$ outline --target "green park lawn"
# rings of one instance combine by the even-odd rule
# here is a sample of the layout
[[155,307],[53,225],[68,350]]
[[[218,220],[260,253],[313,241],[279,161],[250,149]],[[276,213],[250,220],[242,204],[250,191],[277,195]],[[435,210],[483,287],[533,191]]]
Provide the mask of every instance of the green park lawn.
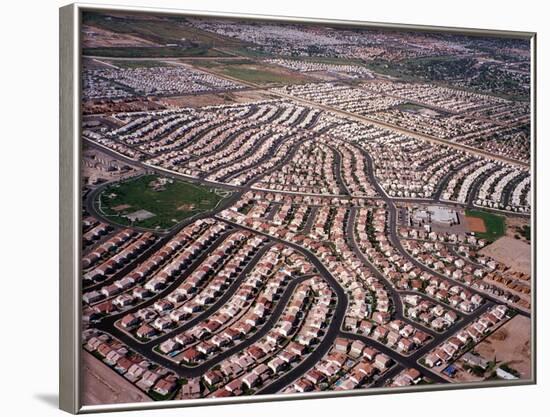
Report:
[[[156,191],[151,185],[161,177],[157,175],[146,175],[107,186],[98,196],[97,207],[102,214],[111,220],[122,225],[131,225],[151,229],[168,229],[183,220],[202,212],[215,208],[224,197],[220,191],[212,188],[177,180],[171,180]],[[150,218],[132,221],[126,216],[140,210],[144,210],[155,215]]]
[[491,242],[494,241],[505,234],[506,226],[505,217],[499,215],[484,211],[478,210],[467,210],[465,214],[468,216],[473,217],[480,218],[485,222],[486,232],[482,233],[476,233],[476,236],[484,239]]
[[223,61],[209,61],[197,62],[196,65],[200,67],[208,68],[213,72],[246,82],[262,85],[283,84],[295,84],[304,83],[310,81],[309,77],[298,72],[293,71],[280,67],[249,61]]

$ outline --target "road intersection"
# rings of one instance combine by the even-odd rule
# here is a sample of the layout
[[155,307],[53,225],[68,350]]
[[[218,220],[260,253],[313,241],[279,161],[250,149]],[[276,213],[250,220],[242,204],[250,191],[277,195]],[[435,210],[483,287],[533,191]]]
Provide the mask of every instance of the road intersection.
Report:
[[[278,392],[300,377],[322,359],[332,346],[337,337],[360,340],[386,354],[394,360],[396,365],[374,383],[373,387],[382,386],[400,371],[411,367],[418,368],[431,380],[438,383],[449,383],[448,379],[423,366],[419,361],[424,355],[502,301],[488,294],[457,281],[452,284],[484,297],[485,301],[480,307],[467,315],[449,306],[461,319],[440,333],[426,327],[422,328],[432,339],[409,355],[403,354],[372,338],[345,331],[343,325],[349,300],[344,288],[314,253],[303,246],[228,220],[218,215],[235,204],[247,192],[260,190],[253,185],[261,178],[279,170],[295,156],[298,146],[293,146],[279,163],[259,175],[254,176],[243,185],[236,185],[228,183],[234,174],[228,175],[220,181],[212,181],[202,176],[189,176],[125,156],[97,142],[84,138],[87,145],[141,170],[210,187],[217,187],[231,192],[230,196],[224,200],[213,210],[199,214],[178,224],[169,230],[157,232],[159,239],[152,250],[159,248],[185,226],[200,218],[214,218],[229,225],[231,230],[246,230],[265,237],[269,243],[258,254],[264,253],[271,244],[281,243],[303,254],[313,265],[335,294],[337,299],[331,319],[322,338],[312,353],[308,355],[296,366],[258,390],[256,394],[266,394]],[[215,357],[197,366],[188,366],[173,361],[155,351],[153,347],[207,318],[226,302],[234,288],[238,286],[257,261],[259,254],[254,258],[222,297],[195,318],[149,342],[141,343],[116,326],[116,322],[125,314],[150,305],[179,285],[205,257],[206,253],[198,258],[186,272],[164,290],[146,301],[121,314],[114,314],[100,320],[95,327],[119,339],[137,352],[183,377],[200,376],[224,359],[242,350],[264,336],[280,316],[293,291],[305,277],[296,279],[289,284],[270,317],[254,335],[230,348],[224,350]],[[469,200],[464,204],[440,200],[452,173],[442,177],[431,199],[389,197],[376,177],[373,159],[365,149],[358,147],[366,162],[366,176],[377,195],[368,197],[351,195],[343,180],[342,155],[337,149],[332,147],[335,157],[333,166],[341,194],[332,197],[373,203],[382,202],[387,213],[386,232],[390,242],[402,257],[419,269],[449,282],[449,277],[429,268],[410,255],[404,247],[398,234],[398,204],[403,202],[436,204],[462,208],[471,207],[474,195],[481,185],[483,177],[474,183]],[[348,209],[346,228],[346,242],[358,258],[383,284],[391,299],[392,317],[415,326],[419,325],[404,314],[402,296],[412,292],[396,289],[393,284],[367,257],[356,242],[354,226],[356,222],[357,208],[352,203]],[[273,93],[281,98],[289,99],[323,111],[329,111],[360,122],[366,122],[387,128],[431,142],[441,143],[441,140],[405,130],[331,107],[279,93]],[[87,212],[113,225],[118,226],[100,212],[97,206],[98,196],[108,184],[94,188],[85,198],[84,205]],[[325,198],[328,194],[303,193],[286,190],[265,190],[270,193],[291,196],[307,195]],[[147,252],[108,280],[110,282],[120,278],[147,257]],[[475,155],[488,156],[485,151],[443,141],[447,145]],[[310,230],[317,207],[312,207],[304,229]],[[518,314],[530,317],[530,313],[519,310]],[[518,163],[503,157],[497,157],[506,162]],[[260,86],[250,83],[244,83],[255,89]],[[326,134],[317,132],[312,137]],[[215,74],[203,69],[206,73]]]

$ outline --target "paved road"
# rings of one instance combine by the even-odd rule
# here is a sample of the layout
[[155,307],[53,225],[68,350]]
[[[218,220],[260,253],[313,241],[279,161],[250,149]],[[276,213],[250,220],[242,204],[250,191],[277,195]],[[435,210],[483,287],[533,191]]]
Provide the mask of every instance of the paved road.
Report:
[[[171,235],[160,238],[157,238],[157,240],[145,250],[139,254],[127,264],[125,266],[118,270],[106,279],[97,283],[83,287],[83,291],[86,292],[100,289],[104,286],[109,285],[115,281],[124,277],[140,264],[145,261],[158,250],[173,236]],[[95,266],[90,269],[94,270]]]
[[334,157],[334,161],[333,170],[339,189],[340,193],[344,195],[349,195],[351,194],[347,188],[346,184],[343,178],[342,169],[342,156],[340,152],[333,146],[327,146],[332,150]]
[[515,178],[507,184],[504,188],[502,193],[501,200],[502,201],[506,202],[511,201],[511,197],[514,190],[519,183],[524,179],[529,176],[527,173],[524,173]]
[[214,303],[208,306],[206,310],[201,313],[194,318],[175,328],[171,329],[164,334],[145,343],[146,347],[152,348],[186,330],[207,319],[215,313],[226,304],[229,299],[235,294],[248,275],[266,253],[272,246],[272,244],[268,244],[260,248],[247,264],[245,268],[239,273],[237,277],[224,292],[222,296],[217,299]]
[[[339,336],[354,340],[360,340],[368,346],[370,346],[387,355],[396,361],[403,369],[410,368],[418,368],[418,365],[414,359],[416,355],[405,356],[396,352],[396,351],[377,341],[367,337],[353,333],[345,332],[341,332]],[[436,382],[443,383],[448,383],[449,381],[443,377],[427,369],[423,368],[422,371],[426,376]],[[381,378],[377,380],[378,383],[391,378],[391,375],[385,375]]]
[[472,163],[472,161],[467,161],[456,166],[447,172],[442,178],[436,186],[436,190],[433,194],[432,199],[436,202],[440,200],[442,194],[453,175],[458,171]]
[[322,262],[310,251],[298,245],[254,230],[226,220],[221,219],[236,228],[242,228],[267,237],[278,243],[282,243],[293,248],[307,257],[335,293],[337,300],[332,319],[325,331],[325,335],[314,351],[306,359],[279,378],[262,389],[261,393],[265,394],[277,392],[293,381],[301,376],[323,357],[331,348],[338,334],[341,329],[348,303],[348,299],[346,294],[340,284],[326,268]]
[[[392,282],[375,267],[366,257],[359,248],[355,240],[355,234],[354,227],[356,219],[356,208],[352,207],[349,211],[349,215],[346,230],[346,236],[349,245],[357,257],[370,269],[372,273],[383,285],[392,301],[392,306],[396,317],[418,328],[418,324],[412,320],[406,317],[403,311],[403,305],[400,293],[394,286]],[[424,327],[424,331],[432,336],[436,334],[433,330]]]
[[[237,130],[227,136],[224,140],[209,151],[203,153],[199,155],[190,155],[190,158],[185,162],[187,163],[201,158],[201,159],[210,157],[222,151],[232,144],[236,139],[244,133],[257,127],[257,123],[253,122],[237,127]],[[200,132],[200,137],[194,137],[193,143],[196,143],[202,136],[213,129],[208,129],[205,133],[205,131]],[[179,148],[183,148],[190,144],[186,143],[187,144],[182,144]],[[221,124],[226,123],[225,119]],[[174,148],[177,150],[178,148]],[[214,126],[217,127],[218,125]]]
[[[314,254],[298,245],[264,234],[271,241],[283,243],[292,247],[304,254],[313,264],[335,292],[337,300],[335,311],[324,338],[312,353],[306,359],[279,378],[262,389],[259,394],[276,393],[301,376],[317,363],[329,350],[338,334],[342,334],[341,329],[348,302],[347,296],[338,282]],[[120,315],[110,317],[102,321],[97,327],[114,335],[135,350],[158,363],[185,377],[201,375],[212,366],[263,337],[276,322],[291,294],[291,285],[284,294],[270,318],[260,330],[250,338],[197,367],[187,367],[176,364],[167,358],[152,351],[152,347],[160,343],[170,336],[165,336],[147,344],[142,344],[119,330],[113,325]],[[416,361],[427,352],[483,313],[493,303],[489,301],[473,314],[459,321],[445,332],[438,334],[432,331],[428,331],[433,337],[431,342],[410,356],[406,357],[379,343],[367,338],[366,342],[373,346],[378,347],[403,366],[412,367],[420,367]],[[349,242],[354,251],[386,285],[393,302],[395,310],[395,317],[406,321],[410,321],[403,314],[402,305],[399,293],[384,276],[371,265],[358,248],[354,240],[353,225],[355,221],[356,209],[351,208],[347,226]],[[372,169],[372,160],[368,156],[367,161],[367,173],[370,180],[386,203],[390,213],[389,226],[391,241],[406,254],[400,243],[396,233],[396,208],[394,203],[383,191],[375,179]],[[234,203],[245,191],[242,189],[233,195],[224,207]],[[397,368],[391,372],[386,373],[376,384],[382,384],[397,372]],[[422,369],[425,374],[436,381],[442,381],[441,377],[428,370]],[[162,295],[158,293],[156,297],[143,304],[135,309],[151,304]],[[237,224],[225,221],[235,228],[247,229],[257,232]],[[202,319],[213,313],[213,309],[203,313]],[[87,201],[93,202],[92,195]],[[422,269],[426,269],[424,265],[420,265]],[[364,336],[352,335],[357,338]],[[216,212],[221,211],[220,206]],[[175,287],[175,283],[169,287]],[[222,301],[216,307],[222,305]],[[232,292],[228,291],[227,296]],[[204,216],[213,214],[209,213]]]
[[176,363],[164,356],[152,350],[152,346],[158,344],[158,340],[152,343],[142,344],[113,326],[107,327],[100,324],[99,329],[111,334],[116,337],[129,346],[135,351],[178,374],[179,376],[187,378],[201,376],[211,368],[225,359],[236,353],[241,351],[262,338],[271,330],[281,316],[296,287],[310,276],[304,276],[296,278],[290,282],[282,294],[277,304],[267,320],[264,323],[252,336],[234,345],[218,354],[213,358],[204,362],[197,366],[191,367]]
[[[308,250],[294,243],[279,239],[226,220],[226,222],[236,228],[242,228],[269,237],[275,241],[292,247],[306,255],[335,291],[338,298],[337,309],[324,340],[315,351],[316,355],[311,355],[297,366],[274,382],[263,388],[259,393],[275,393],[282,389],[305,373],[327,353],[338,334],[352,335],[358,338],[365,338],[365,342],[373,345],[384,346],[384,352],[397,361],[404,363],[410,367],[419,367],[418,360],[428,352],[461,329],[472,322],[494,305],[493,301],[487,301],[472,314],[463,318],[451,326],[445,331],[440,333],[430,332],[432,340],[409,356],[404,356],[369,338],[351,333],[343,332],[341,328],[348,302],[347,297],[340,285],[315,255]],[[396,313],[396,318],[408,321],[402,314]],[[426,370],[426,374],[434,374],[423,366],[422,371]],[[339,310],[345,303],[345,307],[340,314]]]
[[[120,318],[129,313],[133,313],[142,308],[150,306],[160,299],[164,298],[168,294],[174,290],[185,281],[186,278],[209,256],[211,251],[215,249],[232,233],[236,230],[231,228],[222,233],[201,252],[199,256],[195,258],[185,270],[163,290],[149,298],[145,301],[137,305],[125,310],[108,316],[101,319],[96,326],[111,326]],[[158,271],[166,264],[160,264],[157,268]],[[170,260],[165,261],[170,263]]]
[[467,204],[466,202],[468,208],[474,208],[474,202],[480,188],[484,181],[488,179],[491,175],[500,169],[501,167],[497,166],[490,169],[481,175],[477,176],[473,181],[468,191],[467,200]]
[[[465,151],[471,154],[483,156],[494,160],[498,160],[522,167],[530,167],[529,162],[519,161],[508,157],[497,155],[488,151],[483,150],[459,143],[446,140],[430,135],[421,133],[402,127],[388,123],[362,115],[345,111],[336,107],[321,104],[310,100],[273,90],[269,90],[270,94],[302,103],[310,107],[338,114],[345,117],[364,123],[365,122],[379,127],[397,132],[425,141]],[[206,73],[235,82],[246,85],[252,88],[265,90],[265,86],[243,80],[213,71],[207,68],[200,68],[200,70]]]
[[[402,244],[397,231],[397,210],[394,199],[390,198],[384,191],[375,178],[372,159],[368,153],[364,152],[365,159],[367,160],[367,175],[372,184],[386,204],[386,209],[389,215],[387,223],[388,238],[393,247],[397,249],[401,256],[415,266],[441,279],[449,282],[473,293],[479,295],[496,303],[503,303],[503,301],[486,293],[452,279],[436,271],[430,269],[425,265],[420,262],[406,251]],[[518,314],[530,317],[530,314],[522,310],[518,310]]]
[[[460,314],[461,319],[444,332],[439,333],[423,328],[433,339],[409,356],[403,355],[368,337],[342,331],[342,326],[348,303],[347,295],[337,280],[312,252],[298,245],[220,218],[218,219],[231,225],[233,229],[245,229],[267,237],[270,243],[282,243],[295,249],[306,256],[333,290],[337,299],[332,318],[324,336],[315,350],[296,366],[260,390],[258,394],[276,393],[309,370],[329,351],[338,335],[363,341],[387,354],[396,361],[397,365],[375,382],[374,386],[380,386],[407,367],[421,368],[425,375],[436,382],[443,383],[450,381],[417,363],[419,359],[457,331],[472,322],[496,303],[501,301],[450,279],[443,275],[429,269],[414,258],[404,249],[397,233],[397,210],[396,203],[401,201],[427,203],[435,201],[440,204],[462,207],[473,204],[471,200],[466,205],[440,201],[441,194],[450,178],[449,173],[440,180],[432,199],[405,199],[389,198],[375,177],[373,161],[367,151],[361,149],[366,161],[367,177],[386,205],[388,213],[387,228],[389,240],[404,258],[423,270],[484,297],[487,301],[472,314]],[[307,277],[296,278],[289,284],[268,320],[255,334],[195,368],[179,365],[151,349],[176,333],[189,328],[207,318],[227,301],[259,258],[259,253],[219,300],[194,319],[169,333],[147,343],[140,343],[115,327],[113,323],[124,314],[151,304],[179,285],[192,270],[198,266],[199,259],[204,259],[208,251],[204,252],[198,260],[167,289],[149,300],[125,312],[103,319],[96,327],[112,334],[141,354],[185,377],[199,376],[216,364],[260,339],[271,329],[282,313],[295,287]],[[130,159],[93,142],[86,141],[90,145],[127,162],[166,176],[230,190],[234,193],[214,210],[194,218],[214,216],[237,201],[259,177],[255,177],[244,186],[235,186],[186,176]],[[288,98],[314,108],[337,113],[349,118],[387,128],[415,137],[464,150],[470,153],[524,166],[521,162],[499,157],[477,149],[409,131],[398,127],[291,96],[283,93],[276,93],[279,97]],[[393,285],[363,254],[355,241],[354,225],[356,220],[356,208],[352,207],[349,211],[346,228],[348,243],[358,257],[384,285],[391,297],[394,317],[419,327],[415,322],[404,317],[401,296],[408,292],[396,290]],[[90,213],[101,218],[94,203],[102,187],[98,187],[89,194],[84,205]],[[335,168],[344,193],[345,186],[341,174],[341,155],[335,151]],[[299,146],[294,146],[281,162],[267,172],[274,172],[291,159]],[[156,243],[163,242],[192,220],[178,224]],[[311,228],[317,208],[313,208],[306,222],[306,231]],[[221,76],[258,89],[257,85]],[[478,189],[482,179],[478,179],[473,189]],[[275,192],[283,194],[297,194],[288,192]],[[529,316],[525,311],[518,314]],[[208,69],[201,69],[208,74]]]
[[[255,189],[252,184],[260,178],[279,169],[295,153],[298,147],[294,146],[287,156],[279,164],[260,175],[250,180],[247,185],[242,186],[238,186],[226,183],[207,180],[182,174],[157,166],[150,165],[145,162],[135,160],[110,149],[86,138],[82,139],[87,145],[134,166],[162,175],[175,179],[229,190],[246,191]],[[408,198],[390,197],[394,203],[404,203],[419,204],[434,203],[431,198],[422,199],[420,198]],[[344,195],[333,195],[309,193],[300,193],[288,191],[281,191],[265,190],[271,192],[275,192],[279,194],[296,195],[307,195],[323,197],[347,197]],[[467,208],[468,204],[452,201],[439,200],[436,204],[457,208]],[[517,213],[513,212],[506,212],[508,216],[523,218],[530,218],[530,214]],[[483,208],[484,210],[492,212],[496,214],[504,214],[499,210],[488,208]],[[376,200],[376,197],[353,197],[364,200]],[[361,152],[370,160],[370,156],[364,149],[360,148]],[[370,182],[374,185],[378,185],[373,175]],[[376,189],[383,191],[383,195],[387,196],[380,186]],[[321,134],[321,132],[316,133]]]
[[302,233],[306,235],[310,233],[312,228],[318,212],[320,208],[321,207],[315,206],[310,206],[310,210],[307,217]]

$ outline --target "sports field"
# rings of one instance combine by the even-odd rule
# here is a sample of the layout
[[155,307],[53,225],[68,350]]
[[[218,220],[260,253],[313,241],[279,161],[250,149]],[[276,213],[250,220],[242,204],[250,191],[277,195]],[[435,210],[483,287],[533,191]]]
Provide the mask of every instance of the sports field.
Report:
[[156,175],[146,175],[107,186],[99,195],[97,203],[97,210],[110,220],[123,225],[131,225],[151,229],[168,229],[183,220],[204,211],[212,210],[223,198],[223,192],[209,187],[205,187],[182,181],[174,180]]
[[[502,216],[484,211],[478,210],[467,210],[465,214],[468,226],[473,225],[477,226],[470,230],[475,232],[477,236],[491,242],[504,235],[506,230],[506,225],[505,218]],[[480,219],[484,225],[485,231],[480,231],[484,228],[477,224],[479,221],[474,219]]]

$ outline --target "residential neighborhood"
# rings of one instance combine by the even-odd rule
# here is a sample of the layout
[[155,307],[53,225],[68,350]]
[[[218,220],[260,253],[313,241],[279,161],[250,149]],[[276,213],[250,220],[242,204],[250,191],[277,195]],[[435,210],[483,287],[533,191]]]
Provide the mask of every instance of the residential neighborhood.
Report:
[[265,395],[438,388],[454,384],[529,381],[532,375],[532,217],[533,213],[529,43],[522,39],[464,36],[426,32],[379,30],[226,19],[88,12],[83,16],[82,99],[81,288],[84,403],[107,397],[120,402],[113,390],[125,390],[142,401],[218,399]]

